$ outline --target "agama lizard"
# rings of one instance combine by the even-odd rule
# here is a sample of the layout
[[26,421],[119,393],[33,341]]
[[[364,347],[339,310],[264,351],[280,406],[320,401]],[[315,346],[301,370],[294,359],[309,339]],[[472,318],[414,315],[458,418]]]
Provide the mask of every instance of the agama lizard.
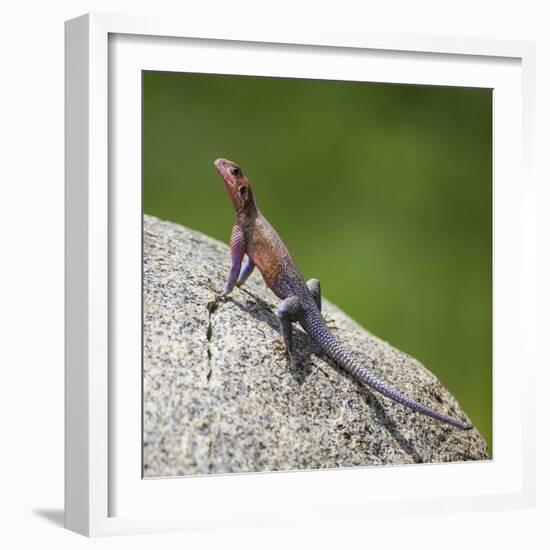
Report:
[[[226,296],[237,286],[243,285],[254,269],[258,268],[266,284],[282,302],[277,311],[285,348],[289,354],[292,349],[292,322],[298,322],[320,349],[359,381],[394,401],[439,421],[463,429],[472,429],[471,425],[452,418],[408,397],[373,374],[371,370],[348,352],[335,337],[327,326],[321,314],[321,300],[320,283],[315,278],[305,281],[282,240],[257,207],[249,181],[237,164],[226,159],[217,159],[214,164],[222,179],[236,212],[236,217],[231,236],[231,250],[232,264],[226,286],[219,296]],[[245,254],[246,262],[241,269]]]

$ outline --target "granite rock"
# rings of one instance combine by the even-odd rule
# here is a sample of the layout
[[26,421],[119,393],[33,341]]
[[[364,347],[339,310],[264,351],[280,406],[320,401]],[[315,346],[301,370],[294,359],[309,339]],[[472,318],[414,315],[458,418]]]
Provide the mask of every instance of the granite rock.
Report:
[[[245,286],[222,301],[215,301],[216,292],[223,288],[229,267],[230,251],[225,244],[183,226],[144,216],[144,264],[143,443],[144,477],[157,477],[240,472],[330,468],[489,459],[486,444],[477,430],[462,431],[420,415],[360,385],[323,354],[299,327],[294,328],[295,349],[290,360],[283,354],[276,312],[279,300],[266,288],[259,273],[254,272]],[[340,340],[378,375],[408,395],[441,412],[465,420],[465,415],[454,398],[421,363],[368,332],[323,298],[323,315]]]

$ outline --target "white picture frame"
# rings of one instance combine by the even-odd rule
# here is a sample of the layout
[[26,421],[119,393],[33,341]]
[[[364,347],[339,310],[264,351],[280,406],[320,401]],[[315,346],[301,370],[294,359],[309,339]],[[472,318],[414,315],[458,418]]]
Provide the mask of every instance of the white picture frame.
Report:
[[[90,536],[286,523],[296,521],[359,520],[367,515],[399,515],[527,507],[534,505],[535,492],[534,371],[531,342],[534,322],[526,300],[534,273],[534,185],[531,180],[534,116],[534,44],[525,42],[315,29],[291,30],[256,27],[247,31],[159,18],[111,15],[86,15],[66,22],[66,467],[65,521],[68,529]],[[142,122],[134,116],[139,105],[139,71],[146,69],[181,70],[182,63],[195,72],[219,72],[220,54],[232,73],[305,77],[304,56],[309,56],[307,77],[321,77],[314,57],[337,51],[366,57],[352,70],[365,71],[363,65],[371,68],[370,81],[490,86],[495,83],[494,247],[495,273],[494,308],[494,380],[495,448],[493,461],[470,464],[446,464],[415,468],[381,468],[144,480],[138,474],[141,416],[135,412],[142,395],[131,369],[118,368],[121,355],[135,366],[135,350],[128,347],[128,334],[115,330],[121,314],[139,323],[140,294],[110,291],[117,276],[136,269],[136,247],[142,236],[135,224],[136,208],[141,205],[137,142],[130,138]],[[121,85],[127,93],[124,108],[113,109]],[[128,140],[119,140],[116,155],[109,149],[119,132],[127,132]],[[200,47],[207,42],[214,55],[208,56]],[[118,254],[122,242],[133,255]],[[339,78],[336,67],[330,76]],[[382,53],[385,63],[376,63]]]

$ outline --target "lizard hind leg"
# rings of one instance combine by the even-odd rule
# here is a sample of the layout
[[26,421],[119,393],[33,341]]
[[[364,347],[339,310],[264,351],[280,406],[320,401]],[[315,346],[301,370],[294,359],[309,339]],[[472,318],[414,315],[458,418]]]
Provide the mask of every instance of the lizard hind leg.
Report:
[[308,289],[318,307],[319,311],[321,311],[321,290],[320,281],[316,279],[310,279],[305,283]]
[[283,301],[277,311],[284,343],[287,352],[289,353],[292,349],[292,323],[299,319],[302,309],[299,299],[295,296],[290,296]]

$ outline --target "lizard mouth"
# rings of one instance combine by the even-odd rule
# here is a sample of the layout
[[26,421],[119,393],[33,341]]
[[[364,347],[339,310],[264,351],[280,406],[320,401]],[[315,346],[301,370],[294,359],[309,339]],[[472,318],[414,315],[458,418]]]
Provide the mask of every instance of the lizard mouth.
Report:
[[228,162],[227,160],[222,158],[219,158],[213,162],[217,170],[219,171],[225,166],[229,164],[229,160]]
[[220,158],[215,161],[214,164],[219,174],[225,182],[229,182],[233,180],[232,179],[230,169],[236,165],[230,161]]

